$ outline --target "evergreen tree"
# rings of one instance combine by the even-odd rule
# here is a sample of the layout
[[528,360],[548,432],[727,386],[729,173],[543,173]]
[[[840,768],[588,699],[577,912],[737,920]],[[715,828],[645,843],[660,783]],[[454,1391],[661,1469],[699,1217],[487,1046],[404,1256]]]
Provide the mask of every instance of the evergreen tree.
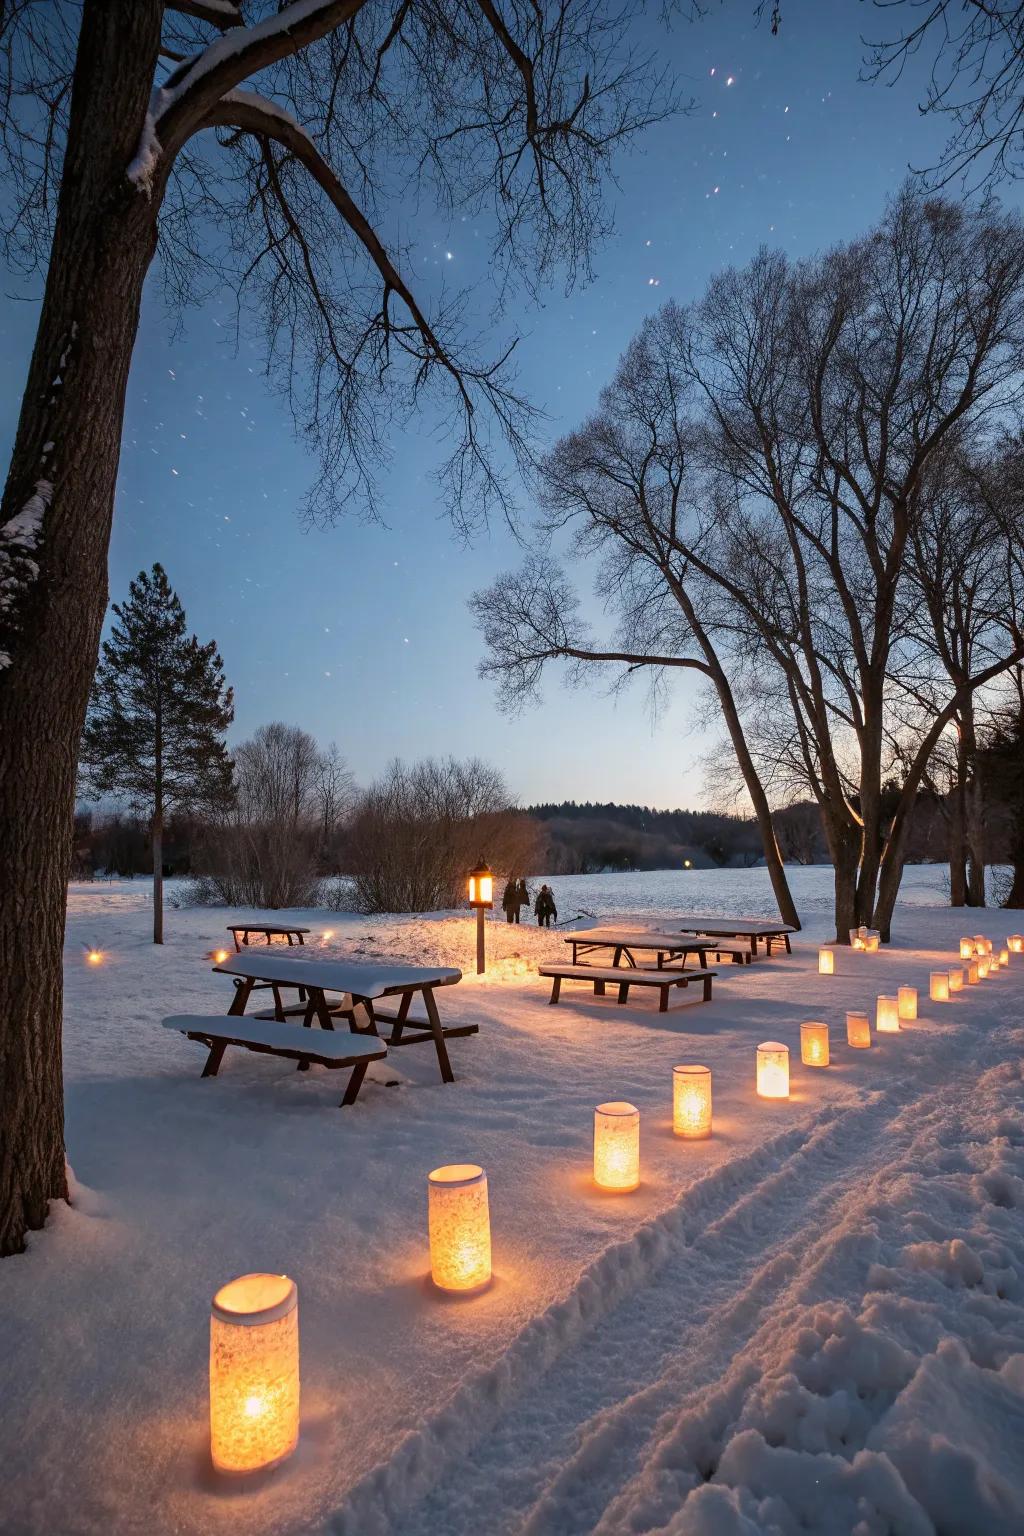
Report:
[[222,736],[233,718],[233,690],[224,686],[223,663],[213,640],[204,645],[186,631],[186,615],[159,562],[148,576],[144,571],[130,584],[127,602],[112,605],[116,620],[109,639],[103,643],[82,740],[80,763],[85,784],[94,795],[114,794],[149,816],[153,864],[154,943],[163,943],[162,843],[165,820],[170,813],[224,807],[233,795],[232,766]]

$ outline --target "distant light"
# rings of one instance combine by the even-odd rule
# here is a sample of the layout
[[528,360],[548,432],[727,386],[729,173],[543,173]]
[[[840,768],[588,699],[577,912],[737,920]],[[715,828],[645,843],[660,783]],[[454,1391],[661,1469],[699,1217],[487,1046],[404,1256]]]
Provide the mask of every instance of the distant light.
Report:
[[726,83],[727,87],[734,85],[734,76],[727,76]]
[[229,952],[225,949],[219,949],[214,952],[213,958],[216,964],[223,964],[229,957]]
[[95,965],[99,965],[105,959],[103,952],[94,948],[87,951],[87,955],[88,963]]

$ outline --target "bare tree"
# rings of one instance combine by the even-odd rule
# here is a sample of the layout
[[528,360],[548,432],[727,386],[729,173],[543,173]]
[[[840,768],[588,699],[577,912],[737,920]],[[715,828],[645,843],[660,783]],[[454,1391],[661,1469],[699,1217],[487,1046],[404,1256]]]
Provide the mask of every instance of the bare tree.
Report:
[[367,912],[395,912],[445,910],[463,903],[467,872],[482,854],[501,874],[519,874],[533,869],[541,841],[539,825],[515,807],[500,772],[477,759],[460,762],[450,758],[442,760],[428,759],[408,766],[397,760],[360,798],[353,816],[347,843],[347,869],[354,882],[358,909]]
[[894,34],[868,42],[865,76],[891,84],[900,78],[908,62],[918,54],[932,55],[929,80],[921,112],[949,118],[952,130],[941,159],[924,173],[932,186],[943,186],[955,179],[967,180],[974,174],[975,186],[1020,177],[1024,170],[1024,5],[993,0],[874,0],[875,7],[887,17],[907,18]]
[[507,496],[495,448],[524,458],[529,413],[508,369],[509,343],[490,355],[466,335],[462,294],[432,306],[416,292],[409,255],[391,237],[397,214],[421,195],[443,210],[468,209],[494,224],[494,263],[503,282],[586,272],[591,243],[607,227],[601,189],[612,148],[670,107],[652,61],[629,56],[630,5],[609,11],[597,0],[546,0],[499,9],[491,0],[88,0],[78,5],[11,0],[0,11],[0,126],[7,258],[46,277],[39,323],[0,512],[0,860],[7,890],[0,920],[0,1255],[20,1250],[26,1230],[43,1225],[49,1199],[66,1196],[60,1042],[62,928],[74,798],[75,760],[106,602],[106,564],[125,397],[145,278],[157,251],[174,308],[228,284],[264,326],[269,377],[290,401],[297,427],[323,464],[308,510],[322,516],[352,497],[372,506],[372,471],[395,422],[433,395],[448,413],[454,447],[440,477],[454,520],[464,527]]
[[962,697],[943,741],[938,743],[927,773],[930,781],[943,774],[948,793],[939,803],[946,811],[950,840],[951,905],[985,906],[985,852],[984,797],[977,767],[979,716],[987,734],[991,690],[973,691],[967,685],[971,675],[998,658],[1024,629],[1024,504],[1021,499],[1023,455],[1020,440],[1008,439],[985,459],[973,457],[957,445],[935,456],[923,480],[910,546],[902,623],[920,645],[902,678],[909,710],[934,715],[937,700],[951,683]]
[[234,751],[236,798],[234,813],[209,833],[209,873],[200,884],[230,904],[275,908],[314,906],[320,891],[323,853],[327,840],[335,834],[346,805],[351,806],[351,778],[335,746],[322,753],[313,737],[301,729],[277,721],[261,727]]
[[337,745],[333,741],[319,757],[316,786],[316,797],[320,827],[321,860],[326,873],[340,873],[341,831],[354,808],[357,796],[355,779]]
[[[1018,216],[921,199],[905,188],[867,238],[795,267],[771,252],[714,279],[703,302],[687,311],[671,303],[642,328],[596,418],[557,447],[546,466],[549,502],[580,529],[577,552],[605,555],[598,584],[618,605],[625,641],[616,659],[630,665],[710,667],[713,649],[725,679],[723,715],[753,799],[758,783],[767,815],[766,768],[810,792],[820,809],[835,873],[837,938],[872,920],[888,936],[913,806],[936,745],[966,699],[1024,657],[1024,637],[1011,617],[1000,654],[984,658],[912,722],[898,704],[904,681],[922,671],[921,640],[902,620],[901,596],[927,465],[948,441],[969,432],[975,449],[1020,406],[1024,357],[1024,236]],[[565,596],[528,570],[518,583],[478,601],[492,654],[485,665],[521,689],[548,654],[600,658],[565,622]],[[639,424],[625,453],[620,417]],[[885,786],[895,775],[901,788],[893,806]]]

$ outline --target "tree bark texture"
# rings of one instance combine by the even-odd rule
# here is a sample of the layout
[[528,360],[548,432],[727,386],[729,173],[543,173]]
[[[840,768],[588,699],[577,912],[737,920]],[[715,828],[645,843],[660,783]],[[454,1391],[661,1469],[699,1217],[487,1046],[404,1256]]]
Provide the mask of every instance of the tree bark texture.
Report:
[[62,1051],[62,952],[75,793],[77,752],[107,599],[107,555],[127,383],[145,275],[155,250],[156,208],[125,177],[143,126],[158,53],[162,6],[154,0],[85,0],[71,106],[69,133],[52,251],[40,319],[0,513],[0,526],[17,516],[45,481],[48,493],[34,576],[12,599],[16,632],[9,665],[0,674],[0,869],[11,898],[0,902],[0,1255],[21,1251],[26,1231],[43,1226],[50,1200],[67,1197],[63,1123]]

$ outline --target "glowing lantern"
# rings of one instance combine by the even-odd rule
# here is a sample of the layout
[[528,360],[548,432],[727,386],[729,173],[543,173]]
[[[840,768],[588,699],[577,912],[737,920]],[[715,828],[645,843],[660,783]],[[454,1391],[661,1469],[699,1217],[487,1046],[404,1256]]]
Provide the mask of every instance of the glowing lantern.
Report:
[[865,940],[865,948],[868,953],[874,953],[878,952],[880,945],[880,935],[877,931],[869,930]]
[[861,929],[851,929],[849,933],[851,950],[859,951],[864,951],[866,948],[866,929]]
[[710,1069],[699,1065],[681,1065],[673,1067],[673,1129],[676,1135],[689,1139],[705,1138],[711,1136],[712,1122],[712,1079]]
[[1020,953],[1024,952],[1024,935],[1017,934],[1009,935],[1008,946],[1012,953]]
[[432,1281],[440,1290],[455,1293],[475,1292],[487,1286],[491,1279],[491,1244],[487,1178],[483,1168],[473,1164],[456,1164],[437,1168],[428,1174],[428,1226]]
[[869,1048],[871,1044],[870,1022],[867,1013],[859,1011],[851,1011],[846,1013],[847,1037],[848,1046],[859,1049]]
[[759,1096],[774,1099],[789,1098],[789,1050],[786,1045],[773,1041],[760,1043],[757,1049],[757,1092]]
[[626,1193],[638,1187],[640,1180],[639,1109],[626,1101],[611,1101],[596,1107],[594,1122],[594,1181],[600,1188]]
[[481,860],[475,868],[468,873],[468,896],[470,907],[487,909],[493,907],[493,874],[486,862]]
[[959,942],[959,949],[960,959],[969,960],[974,957],[974,939],[967,937],[962,937]]
[[898,990],[898,1015],[900,1020],[916,1020],[918,1016],[918,994],[915,988],[908,986],[901,986]]
[[982,935],[975,935],[976,954],[981,957],[991,953],[991,943]]
[[101,964],[104,958],[103,952],[95,948],[87,949],[87,960],[89,964],[95,966]]
[[822,975],[830,975],[834,974],[835,964],[835,957],[833,951],[829,948],[820,948],[818,955],[818,972]]
[[930,998],[934,1001],[948,1001],[950,997],[949,975],[947,971],[930,972]]
[[989,961],[987,956],[981,955],[976,963],[977,974],[978,980],[987,979],[989,973]]
[[213,959],[216,964],[220,965],[225,963],[229,957],[229,952],[224,949],[217,949],[213,954]]
[[321,936],[321,941],[322,945],[325,945],[333,939],[334,935],[334,930],[325,930]]
[[974,985],[978,983],[979,979],[979,962],[973,959],[966,968],[966,978],[968,985]]
[[950,969],[949,974],[950,993],[958,992],[963,989],[964,983],[964,969],[961,967],[955,967]]
[[898,998],[894,996],[884,995],[879,995],[877,999],[876,1012],[876,1030],[881,1033],[886,1032],[899,1032],[900,1028]]
[[827,1067],[829,1063],[829,1031],[826,1023],[814,1021],[802,1022],[800,1028],[801,1054],[801,1064],[818,1067]]
[[293,1281],[282,1275],[248,1274],[230,1282],[217,1291],[212,1303],[210,1346],[210,1412],[211,1450],[214,1467],[223,1472],[244,1473],[272,1466],[289,1456],[297,1444],[299,1428],[299,1356],[297,1290]]
[[998,959],[999,966],[1002,968],[1008,967],[1009,963],[1009,952],[1008,948],[1001,948],[999,952]]

